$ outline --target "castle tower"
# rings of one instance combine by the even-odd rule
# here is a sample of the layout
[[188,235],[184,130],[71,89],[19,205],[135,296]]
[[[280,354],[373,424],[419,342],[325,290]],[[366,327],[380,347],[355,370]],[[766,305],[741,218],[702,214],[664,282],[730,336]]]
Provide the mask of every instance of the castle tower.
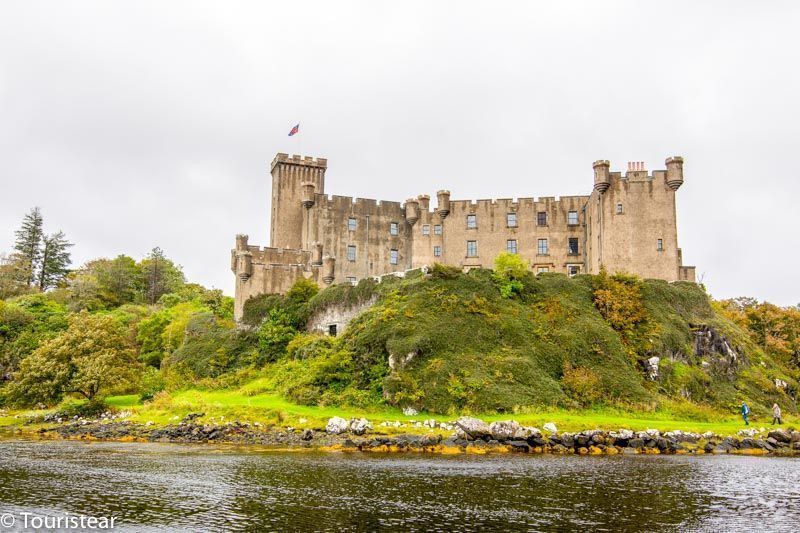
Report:
[[270,241],[272,247],[298,249],[302,248],[303,210],[313,205],[313,199],[310,194],[324,193],[324,180],[327,167],[327,159],[304,157],[278,153],[271,164],[272,185],[271,208]]
[[609,172],[610,163],[604,159],[593,163],[594,175],[594,190],[586,206],[586,270],[595,273],[603,266],[610,272],[627,271],[645,278],[663,279],[668,281],[683,280],[693,281],[694,275],[693,267],[684,267],[677,241],[676,192],[683,182],[683,159],[678,156],[666,159],[666,170],[655,170],[649,173],[642,161],[628,162],[627,173]]

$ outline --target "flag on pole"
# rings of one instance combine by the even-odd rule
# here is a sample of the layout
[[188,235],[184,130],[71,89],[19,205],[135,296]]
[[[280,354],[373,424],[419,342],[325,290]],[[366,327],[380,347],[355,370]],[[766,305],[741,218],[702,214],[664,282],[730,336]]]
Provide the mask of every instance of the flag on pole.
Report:
[[291,129],[288,135],[288,136],[292,136],[298,133],[299,131],[299,123],[298,123]]

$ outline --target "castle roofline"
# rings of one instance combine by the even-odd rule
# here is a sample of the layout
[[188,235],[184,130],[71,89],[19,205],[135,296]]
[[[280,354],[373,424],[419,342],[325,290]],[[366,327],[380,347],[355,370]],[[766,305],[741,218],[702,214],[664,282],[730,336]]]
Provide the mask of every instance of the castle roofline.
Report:
[[272,171],[278,164],[283,164],[303,166],[327,169],[327,159],[318,157],[317,158],[309,156],[291,155],[284,153],[278,153],[273,160],[270,167]]

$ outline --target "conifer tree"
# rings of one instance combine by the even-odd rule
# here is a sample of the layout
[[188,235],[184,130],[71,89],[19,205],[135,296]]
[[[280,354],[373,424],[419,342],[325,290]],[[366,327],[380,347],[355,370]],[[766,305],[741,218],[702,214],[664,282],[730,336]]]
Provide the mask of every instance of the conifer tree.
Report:
[[73,244],[67,241],[63,231],[44,237],[38,279],[39,290],[43,291],[56,286],[60,282],[64,280],[69,272],[69,267],[71,263],[71,256],[68,250]]
[[145,259],[141,261],[140,266],[142,277],[145,301],[151,304],[155,304],[162,295],[173,292],[182,286],[185,282],[185,278],[180,267],[175,265],[171,260],[166,257],[164,253],[159,247],[155,247]]
[[34,207],[23,219],[20,229],[15,232],[16,240],[14,248],[13,261],[19,270],[20,279],[30,286],[34,286],[37,272],[41,263],[43,234],[43,219],[39,207]]

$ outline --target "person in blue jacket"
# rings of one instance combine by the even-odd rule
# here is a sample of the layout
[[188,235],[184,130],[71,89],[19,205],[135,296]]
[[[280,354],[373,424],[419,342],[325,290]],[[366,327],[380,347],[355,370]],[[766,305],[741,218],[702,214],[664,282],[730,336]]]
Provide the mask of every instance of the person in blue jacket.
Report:
[[746,425],[749,425],[748,417],[750,413],[750,409],[748,405],[743,400],[741,407],[741,414],[744,421]]

